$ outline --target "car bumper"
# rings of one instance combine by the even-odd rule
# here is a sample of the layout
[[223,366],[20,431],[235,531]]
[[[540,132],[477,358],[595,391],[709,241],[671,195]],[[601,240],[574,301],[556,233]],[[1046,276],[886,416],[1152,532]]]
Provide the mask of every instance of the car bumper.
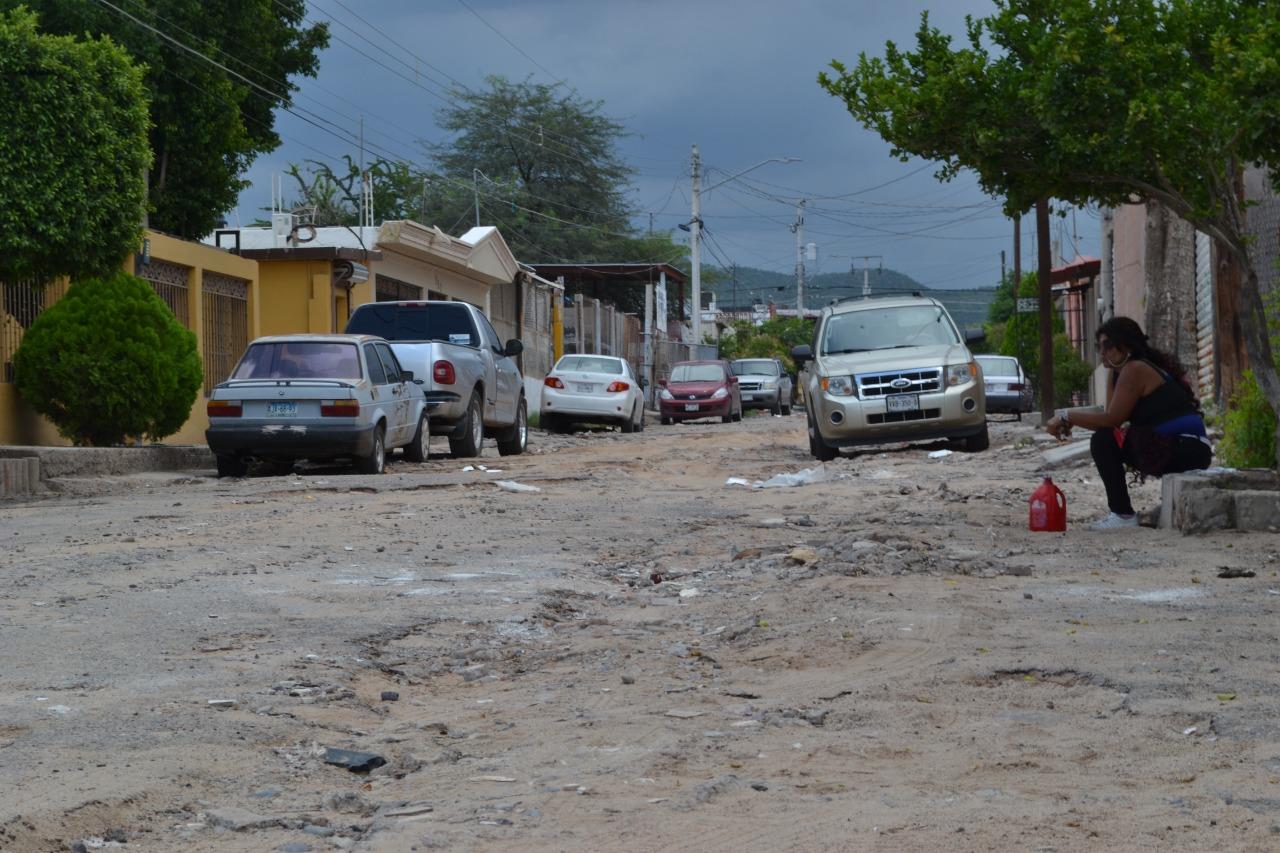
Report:
[[260,424],[212,425],[206,431],[206,440],[213,454],[223,456],[247,456],[271,459],[305,458],[318,459],[365,456],[373,451],[373,426],[296,424],[288,425],[273,424]]
[[578,395],[547,389],[542,394],[540,411],[544,414],[549,414],[583,418],[622,419],[631,414],[627,409],[627,397],[625,392],[612,394],[606,396]]
[[970,383],[942,392],[919,394],[919,411],[908,413],[889,413],[884,399],[863,400],[851,397],[835,397],[824,392],[813,396],[813,415],[819,426],[819,432],[825,444],[836,448],[870,444],[966,437],[981,432],[985,425],[986,411],[984,395],[981,386]]
[[744,409],[755,408],[763,408],[770,409],[775,407],[779,401],[780,389],[749,391],[741,392],[742,405]]
[[986,405],[988,413],[1025,413],[1032,411],[1032,401],[1030,397],[1016,392],[987,392],[986,397]]
[[723,417],[730,413],[732,402],[730,396],[721,399],[709,400],[659,400],[659,410],[662,417],[675,420],[692,419],[711,417]]

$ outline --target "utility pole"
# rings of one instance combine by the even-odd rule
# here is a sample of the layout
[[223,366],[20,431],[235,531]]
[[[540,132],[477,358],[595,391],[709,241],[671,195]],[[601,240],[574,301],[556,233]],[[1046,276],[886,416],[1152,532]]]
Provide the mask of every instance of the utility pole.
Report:
[[736,314],[738,307],[736,291],[737,285],[737,277],[736,273],[737,267],[736,262],[731,266],[732,274],[733,309]]
[[1013,219],[1014,232],[1013,233],[1013,256],[1014,296],[1016,300],[1021,282],[1021,236],[1020,231],[1021,227],[1022,215],[1020,214]]
[[473,168],[473,191],[475,215],[475,226],[480,227],[480,207],[478,189],[478,183],[480,172],[479,168]]
[[796,237],[796,299],[798,316],[804,317],[804,292],[805,276],[803,234],[805,199],[799,199],[796,206],[796,223],[790,227]]
[[1037,250],[1038,258],[1040,359],[1041,412],[1043,421],[1047,422],[1054,414],[1054,396],[1051,283],[1052,251],[1049,237],[1050,231],[1049,202],[1046,197],[1036,201]]
[[701,273],[700,269],[701,259],[700,234],[701,227],[700,208],[701,180],[701,167],[698,147],[695,143],[692,147],[691,162],[692,188],[692,213],[690,225],[690,243],[691,255],[693,302],[692,331],[695,344],[702,344],[701,323]]
[[1006,252],[1002,249],[1000,254],[1001,258],[1001,277],[1000,282],[1002,286],[1006,276]]

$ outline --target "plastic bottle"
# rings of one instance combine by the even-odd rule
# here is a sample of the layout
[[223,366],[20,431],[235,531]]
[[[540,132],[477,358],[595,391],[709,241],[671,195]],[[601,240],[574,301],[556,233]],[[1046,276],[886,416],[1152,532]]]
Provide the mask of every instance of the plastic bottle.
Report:
[[1062,491],[1055,485],[1050,477],[1046,476],[1042,484],[1032,494],[1030,498],[1029,529],[1034,532],[1060,532],[1066,530],[1066,499]]

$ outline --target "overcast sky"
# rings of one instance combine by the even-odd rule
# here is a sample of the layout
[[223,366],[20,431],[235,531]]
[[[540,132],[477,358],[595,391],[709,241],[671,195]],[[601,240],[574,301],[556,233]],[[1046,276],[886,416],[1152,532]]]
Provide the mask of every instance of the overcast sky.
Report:
[[[820,89],[815,78],[833,57],[852,63],[863,49],[879,55],[887,38],[909,46],[922,10],[929,8],[933,24],[959,35],[965,14],[987,14],[990,0],[879,1],[875,0],[342,0],[307,0],[311,19],[331,21],[331,46],[322,56],[318,79],[302,79],[296,106],[356,127],[363,114],[366,139],[382,153],[426,163],[416,140],[442,141],[433,116],[444,103],[437,80],[479,87],[488,73],[543,82],[563,81],[634,131],[622,150],[635,169],[636,226],[670,231],[690,219],[690,145],[700,146],[708,186],[768,158],[797,157],[803,162],[766,165],[703,195],[703,218],[710,234],[704,264],[734,263],[788,272],[795,268],[795,202],[807,197],[804,239],[817,244],[817,261],[806,261],[809,274],[863,268],[865,254],[932,287],[992,287],[999,278],[1001,249],[1011,252],[1012,225],[969,175],[944,185],[925,162],[898,163],[878,136],[858,126],[840,103]],[[292,115],[280,112],[277,125],[285,145],[255,162],[233,223],[251,221],[271,205],[270,175],[304,159],[333,159],[356,148]],[[1081,210],[1073,220],[1080,253],[1097,255],[1100,229],[1096,217]],[[1023,221],[1023,267],[1034,265],[1032,216]],[[1054,227],[1072,257],[1073,219]]]

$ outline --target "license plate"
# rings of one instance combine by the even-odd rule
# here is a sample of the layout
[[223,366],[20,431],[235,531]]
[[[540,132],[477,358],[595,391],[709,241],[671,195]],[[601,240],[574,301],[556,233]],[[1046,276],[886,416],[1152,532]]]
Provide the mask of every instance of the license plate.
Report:
[[907,394],[905,395],[894,395],[886,397],[886,408],[887,412],[913,412],[919,410],[919,395],[913,394]]
[[595,385],[591,384],[575,383],[574,387],[576,392],[581,393],[593,393],[595,389]]
[[684,405],[685,412],[694,412],[699,411],[699,405],[695,403],[688,403]]
[[992,383],[985,383],[985,393],[994,393],[998,390],[1002,390],[1004,389],[999,389],[997,385]]
[[298,413],[298,406],[296,402],[291,401],[287,402],[271,402],[267,404],[267,411],[266,413],[268,417],[296,417]]

